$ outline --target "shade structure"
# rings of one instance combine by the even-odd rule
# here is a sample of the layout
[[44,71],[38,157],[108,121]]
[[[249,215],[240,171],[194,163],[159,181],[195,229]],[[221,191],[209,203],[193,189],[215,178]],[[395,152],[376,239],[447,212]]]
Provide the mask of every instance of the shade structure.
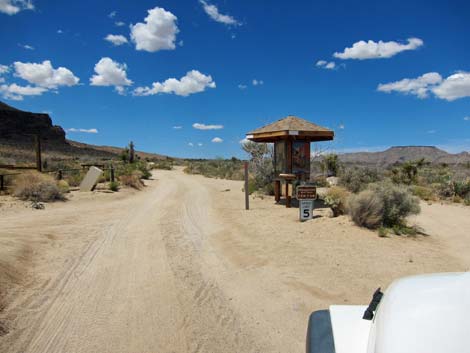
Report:
[[246,135],[247,139],[256,142],[276,142],[276,141],[289,139],[294,140],[300,140],[312,142],[319,141],[328,141],[334,139],[334,132],[331,130],[295,116],[288,116],[277,121],[247,133]]

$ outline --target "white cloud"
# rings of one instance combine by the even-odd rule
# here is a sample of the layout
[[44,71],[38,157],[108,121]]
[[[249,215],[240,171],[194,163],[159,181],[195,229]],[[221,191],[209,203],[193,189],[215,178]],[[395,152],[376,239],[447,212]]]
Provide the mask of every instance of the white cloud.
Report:
[[38,96],[47,91],[47,88],[41,87],[29,86],[31,85],[24,86],[20,86],[14,83],[9,85],[5,84],[0,86],[0,92],[4,98],[18,101],[23,100],[23,96]]
[[214,5],[210,4],[204,0],[200,0],[199,2],[200,2],[203,7],[203,8],[207,15],[215,21],[221,23],[228,25],[242,25],[236,19],[229,15],[224,15],[219,12],[218,8]]
[[63,30],[59,29],[57,30],[57,34],[63,34]]
[[155,95],[161,93],[175,94],[181,96],[187,96],[191,94],[202,92],[207,88],[214,88],[217,86],[210,75],[205,75],[196,70],[192,70],[180,79],[170,78],[161,83],[162,82],[154,82],[151,87],[139,87],[134,90],[134,95],[141,96]]
[[245,137],[246,138],[244,138],[238,142],[241,144],[244,144],[250,141]]
[[188,146],[193,147],[194,145],[194,144],[190,142],[189,141]]
[[197,144],[199,147],[203,146],[203,143],[199,143]]
[[247,85],[241,84],[239,84],[238,87],[239,89],[243,90],[247,88]]
[[173,126],[173,129],[180,130],[178,129],[182,129],[182,126]]
[[119,94],[125,94],[125,86],[132,85],[133,82],[127,78],[127,66],[124,62],[123,64],[113,61],[110,57],[104,57],[95,65],[94,70],[96,74],[90,78],[90,84],[93,86],[114,86],[116,90]]
[[450,101],[465,97],[470,97],[470,72],[465,72],[461,71],[463,72],[458,72],[448,77],[440,84],[432,89],[433,93],[438,97]]
[[128,43],[128,41],[126,37],[122,35],[120,35],[108,34],[104,39],[109,42],[116,46],[119,46]]
[[375,42],[371,40],[367,42],[363,41],[356,42],[349,48],[345,48],[343,52],[335,52],[333,56],[340,59],[357,59],[362,60],[366,59],[389,58],[403,51],[411,50],[415,50],[423,45],[423,41],[418,38],[409,38],[407,44],[403,44],[395,41],[383,42],[384,41]]
[[317,60],[316,66],[325,69],[329,69],[331,70],[336,68],[336,66],[335,62],[328,62],[324,60],[319,60],[318,62]]
[[345,125],[344,124],[340,124],[338,127],[340,128],[338,129],[344,130],[345,129]]
[[80,129],[73,128],[72,128],[65,130],[68,132],[77,132],[88,133],[97,134],[98,132],[99,131],[95,128],[89,129],[78,128]]
[[126,25],[125,22],[121,21],[116,21],[115,24],[117,27],[121,27]]
[[23,10],[32,10],[34,9],[34,5],[32,1],[30,0],[0,0],[0,11],[9,15],[13,15]]
[[113,11],[109,13],[108,16],[110,18],[114,18],[116,16],[117,12],[118,11]]
[[222,143],[223,141],[224,140],[218,137],[214,137],[211,141],[211,142],[216,143]]
[[470,116],[467,116],[462,119],[465,121],[470,121]]
[[399,81],[389,83],[385,84],[379,84],[377,88],[378,91],[389,93],[395,91],[406,94],[412,94],[417,96],[420,98],[426,98],[430,90],[436,85],[442,82],[442,78],[441,75],[435,72],[430,72],[418,77],[419,78],[412,79],[406,78]]
[[22,48],[23,48],[27,50],[34,50],[36,49],[32,46],[27,44],[22,45],[24,44],[17,44]]
[[9,66],[5,65],[0,65],[0,75],[4,74],[9,72],[10,70]]
[[177,17],[170,12],[158,7],[148,10],[148,16],[144,19],[145,23],[138,23],[134,25],[130,24],[131,38],[135,44],[137,50],[143,50],[151,52],[155,52],[161,50],[171,50],[175,49],[175,44],[176,36],[179,30],[176,24]]
[[72,71],[64,67],[61,67],[54,69],[50,61],[46,60],[41,63],[28,63],[16,62],[14,63],[15,71],[15,75],[33,84],[50,89],[54,89],[60,86],[73,86],[78,84],[79,78],[75,76]]
[[262,80],[253,79],[252,81],[252,85],[254,86],[263,85],[264,83],[264,81]]
[[195,129],[202,130],[215,130],[222,129],[225,127],[222,125],[208,125],[201,123],[195,123],[191,126]]
[[466,97],[470,97],[470,73],[461,71],[454,74],[444,79],[440,74],[435,72],[427,73],[415,79],[408,79],[408,78],[398,81],[385,84],[379,84],[377,88],[380,91],[389,93],[395,91],[406,94],[413,94],[421,98],[426,98],[431,91],[438,98],[450,101]]

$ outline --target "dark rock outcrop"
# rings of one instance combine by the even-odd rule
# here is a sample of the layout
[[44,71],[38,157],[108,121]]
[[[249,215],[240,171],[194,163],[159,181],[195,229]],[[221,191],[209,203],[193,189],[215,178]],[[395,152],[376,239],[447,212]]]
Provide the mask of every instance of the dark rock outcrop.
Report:
[[0,102],[0,139],[9,140],[13,140],[17,142],[27,141],[31,141],[34,135],[40,134],[42,140],[50,141],[51,143],[66,144],[65,131],[59,126],[54,126],[51,119],[48,114],[34,113],[18,110]]

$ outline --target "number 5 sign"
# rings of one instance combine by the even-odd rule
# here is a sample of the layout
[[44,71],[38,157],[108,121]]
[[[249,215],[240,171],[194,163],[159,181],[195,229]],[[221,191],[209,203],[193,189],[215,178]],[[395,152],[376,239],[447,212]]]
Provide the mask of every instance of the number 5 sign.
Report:
[[303,199],[299,200],[299,210],[300,214],[299,215],[300,221],[304,221],[309,220],[313,218],[313,210],[314,200],[301,200]]

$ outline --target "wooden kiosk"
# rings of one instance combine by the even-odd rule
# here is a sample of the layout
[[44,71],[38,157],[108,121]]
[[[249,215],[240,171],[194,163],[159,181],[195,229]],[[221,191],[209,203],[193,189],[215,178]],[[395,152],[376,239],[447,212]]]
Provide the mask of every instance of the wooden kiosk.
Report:
[[334,135],[333,131],[297,117],[293,116],[288,116],[275,122],[247,133],[246,138],[251,141],[265,143],[274,143],[274,171],[275,175],[274,184],[275,198],[278,203],[281,197],[281,184],[285,184],[286,207],[291,207],[291,197],[289,194],[289,184],[293,184],[294,181],[308,181],[310,178],[310,142],[333,140]]

